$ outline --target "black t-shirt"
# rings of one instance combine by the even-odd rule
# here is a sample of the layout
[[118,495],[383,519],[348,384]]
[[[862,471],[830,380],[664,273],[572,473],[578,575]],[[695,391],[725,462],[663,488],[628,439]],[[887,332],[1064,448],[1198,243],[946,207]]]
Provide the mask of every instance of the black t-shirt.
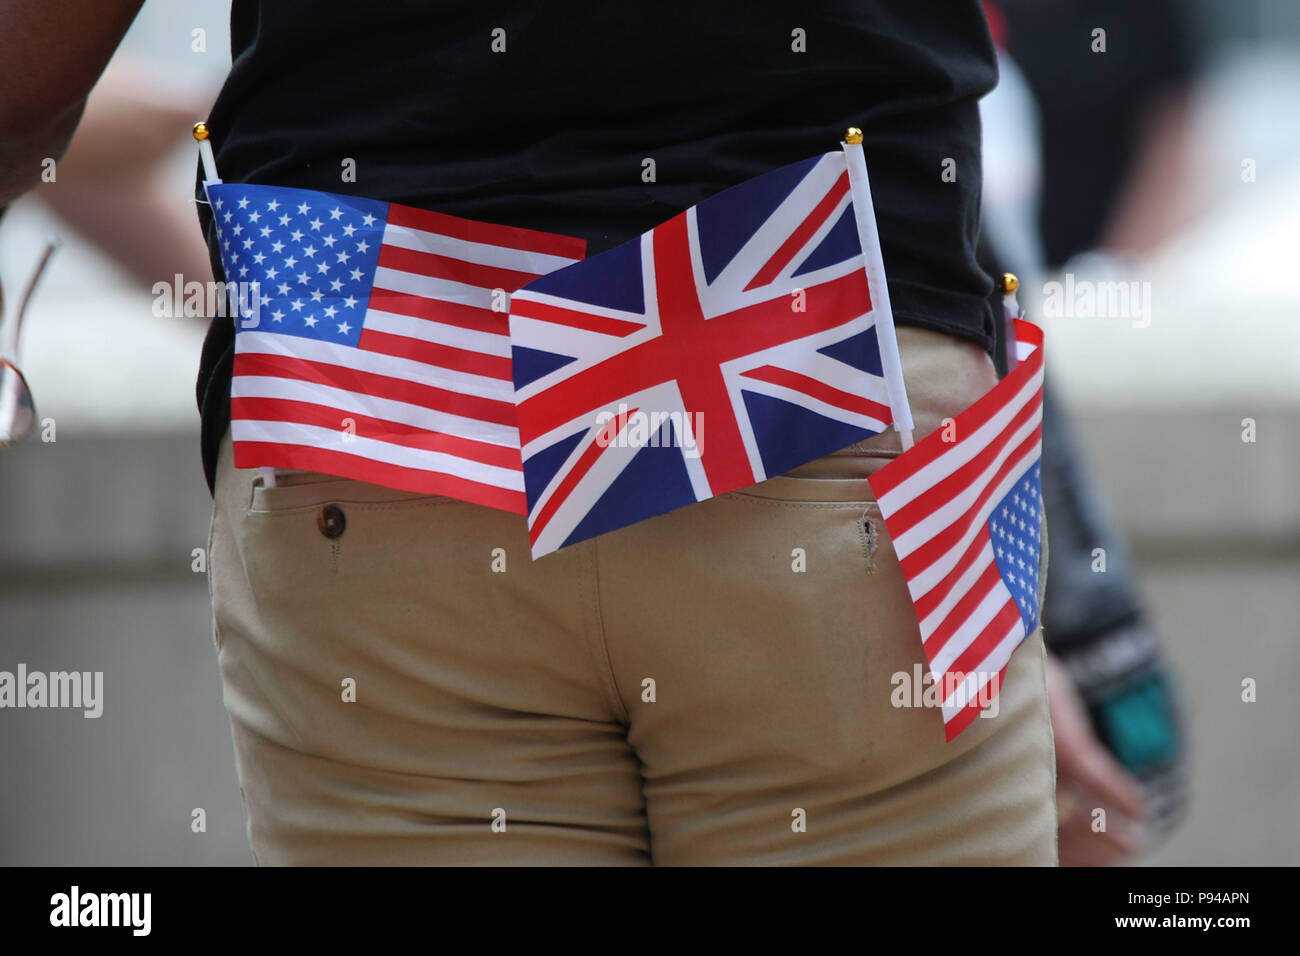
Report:
[[[359,6],[342,0],[232,0],[232,71],[208,119],[223,180],[318,189],[402,203],[474,219],[583,237],[590,256],[634,237],[728,186],[836,147],[845,126],[861,126],[896,320],[942,330],[991,348],[990,280],[975,262],[980,176],[978,99],[996,83],[996,60],[978,0],[807,0],[801,4],[766,2],[619,3],[462,0],[385,0]],[[212,486],[218,445],[227,427],[234,332],[230,319],[215,319],[205,342],[198,383],[205,473]],[[222,275],[209,213],[199,205],[216,273]],[[654,160],[655,182],[643,181],[646,159]],[[355,183],[343,179],[347,159],[355,163]]]

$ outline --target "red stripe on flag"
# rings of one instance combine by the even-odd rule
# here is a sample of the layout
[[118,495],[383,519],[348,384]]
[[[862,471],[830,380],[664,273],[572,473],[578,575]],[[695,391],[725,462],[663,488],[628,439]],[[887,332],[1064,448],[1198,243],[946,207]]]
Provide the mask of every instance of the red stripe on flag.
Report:
[[970,567],[985,544],[991,544],[991,538],[986,534],[977,533],[951,570],[925,594],[914,600],[919,620],[923,620],[930,615],[946,597],[949,591],[965,570]]
[[[976,699],[971,701],[968,705],[951,718],[945,725],[945,735],[946,741],[952,741],[977,718],[982,709],[978,701],[978,694]],[[991,703],[999,694],[1005,675],[1005,666],[999,673],[992,691],[987,692],[987,703]]]
[[236,468],[247,468],[263,466],[298,469],[346,478],[423,495],[445,496],[521,515],[526,514],[526,500],[523,492],[504,489],[446,474],[385,463],[339,451],[278,443],[235,441],[233,445]]
[[[956,603],[923,645],[928,660],[933,660],[948,641],[969,619],[975,610],[995,588],[1001,576],[996,561],[990,561],[989,565],[961,599]],[[987,535],[981,535],[977,537],[981,544],[987,543]],[[961,571],[968,570],[962,566]]]
[[464,329],[508,337],[508,314],[485,308],[377,288],[371,293],[368,305],[369,310],[398,314],[427,320]]
[[[957,417],[956,422],[959,436],[971,436],[1011,402],[1011,401],[1038,373],[1042,365],[1042,352],[1040,346],[993,388]],[[942,441],[941,432],[936,431],[927,436],[907,453],[874,473],[868,481],[879,500],[899,485],[953,448],[953,443]]]
[[358,342],[359,348],[374,352],[408,359],[429,365],[505,381],[512,381],[510,357],[491,355],[410,337],[364,328]]
[[342,434],[345,419],[352,420],[356,435],[393,444],[447,454],[482,464],[521,471],[522,465],[519,449],[454,436],[407,424],[369,416],[328,406],[288,399],[231,397],[231,420],[281,422],[316,426],[336,430]]
[[1008,595],[1007,601],[994,617],[949,666],[949,670],[964,674],[972,673],[983,664],[989,655],[1008,635],[1013,629],[1017,621],[1022,621],[1020,613],[1012,598]]
[[584,258],[587,242],[583,239],[534,230],[486,223],[394,203],[389,206],[388,223],[467,241],[504,247],[509,249],[540,253],[578,260]]
[[901,535],[964,491],[968,491],[976,480],[1008,447],[1016,431],[1029,422],[1041,409],[1041,393],[1031,398],[975,456],[910,500],[891,515],[897,534]]
[[998,483],[1020,465],[1021,460],[1036,448],[1041,438],[1041,422],[1006,460],[992,480],[982,490],[969,508],[942,531],[932,537],[922,546],[900,559],[900,564],[906,577],[910,580],[949,551],[969,527],[996,490]]
[[388,245],[382,245],[377,262],[379,267],[440,279],[457,282],[485,289],[501,288],[509,293],[537,278],[539,274],[470,262],[429,252]]
[[511,313],[517,316],[618,337],[625,337],[646,327],[645,323],[601,316],[538,302],[530,299],[511,298]]
[[849,189],[849,177],[846,169],[837,179],[828,192],[802,223],[792,233],[746,287],[747,291],[767,285],[774,280],[831,214]]
[[338,388],[361,395],[406,402],[430,409],[485,422],[517,427],[514,402],[493,400],[392,377],[314,361],[267,354],[243,352],[235,354],[234,375],[259,375],[309,382]]
[[833,387],[809,376],[770,365],[766,365],[741,374],[744,376],[802,392],[827,404],[870,417],[887,424],[892,420],[890,410],[887,406]]

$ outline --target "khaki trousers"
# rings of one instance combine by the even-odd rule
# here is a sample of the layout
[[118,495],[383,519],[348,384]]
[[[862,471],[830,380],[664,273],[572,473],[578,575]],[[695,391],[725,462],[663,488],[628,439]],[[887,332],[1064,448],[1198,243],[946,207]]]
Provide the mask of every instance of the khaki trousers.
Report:
[[[894,706],[899,677],[924,662],[917,625],[896,556],[865,477],[898,453],[891,433],[760,484],[531,560],[523,518],[446,498],[420,496],[322,475],[288,472],[269,489],[255,471],[233,468],[229,436],[222,449],[209,551],[215,634],[252,849],[263,864],[1056,864],[1054,754],[1046,704],[1042,636],[1035,632],[1012,656],[993,718],[978,718],[955,742],[946,742],[938,708]],[[938,334],[899,329],[904,366],[922,432],[969,404],[988,384],[983,371],[961,372],[970,348]]]

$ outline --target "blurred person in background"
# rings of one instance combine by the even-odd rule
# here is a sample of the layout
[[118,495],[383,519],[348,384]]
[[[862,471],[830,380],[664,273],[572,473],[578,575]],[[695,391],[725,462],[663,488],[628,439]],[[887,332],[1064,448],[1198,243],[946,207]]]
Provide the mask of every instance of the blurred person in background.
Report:
[[[1124,275],[1186,218],[1191,95],[1196,59],[1186,7],[1175,0],[1001,0],[985,4],[999,52],[1000,85],[983,103],[985,182],[981,260],[990,272],[1014,271],[1027,280],[1021,290],[1037,288],[1050,269],[1077,270],[1095,278]],[[1052,564],[1044,610],[1049,692],[1057,750],[1061,864],[1106,865],[1130,861],[1172,831],[1185,813],[1187,776],[1185,733],[1172,674],[1139,594],[1132,557],[1076,446],[1067,412],[1050,377],[1044,395],[1043,494],[1051,539]],[[1106,810],[1105,830],[1095,828],[1095,808]],[[1070,360],[1052,352],[1051,363]],[[1022,293],[1032,313],[1035,299]]]
[[1038,225],[1047,270],[1067,269],[1072,259],[1092,252],[1130,263],[1151,252],[1191,215],[1189,163],[1194,85],[1202,58],[1188,2],[1175,0],[997,0],[1005,19],[1006,50],[1018,65],[1039,107],[1042,189]]

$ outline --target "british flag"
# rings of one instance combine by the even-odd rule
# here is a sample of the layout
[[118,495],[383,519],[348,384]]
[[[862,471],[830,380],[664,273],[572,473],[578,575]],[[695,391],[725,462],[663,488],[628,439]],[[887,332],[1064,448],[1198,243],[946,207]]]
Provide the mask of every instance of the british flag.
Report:
[[838,151],[790,165],[719,193],[629,243],[531,282],[511,296],[510,335],[531,544],[534,557],[700,500],[742,488],[883,431],[892,419],[845,156]]
[[1038,627],[1042,549],[1041,458],[1043,372],[1042,332],[1028,321],[1014,320],[1017,365],[996,386],[957,418],[869,477],[917,612],[924,654],[939,692],[947,739],[954,739],[996,695],[1013,650]]

